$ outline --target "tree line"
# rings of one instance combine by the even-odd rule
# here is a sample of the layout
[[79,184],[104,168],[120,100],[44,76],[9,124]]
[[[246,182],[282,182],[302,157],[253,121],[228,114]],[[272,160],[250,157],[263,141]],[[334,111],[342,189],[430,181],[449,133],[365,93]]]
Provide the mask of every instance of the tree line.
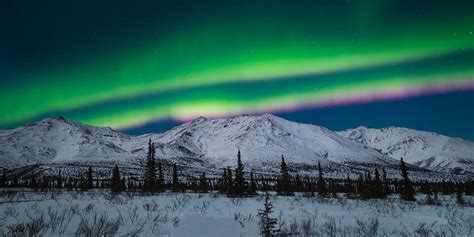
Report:
[[80,178],[63,177],[60,172],[55,176],[43,176],[39,179],[33,174],[29,179],[20,181],[16,178],[7,179],[4,168],[0,181],[0,187],[29,187],[36,191],[47,191],[53,189],[60,189],[85,191],[95,188],[109,189],[114,195],[125,191],[132,192],[139,192],[151,194],[170,191],[175,192],[184,192],[188,191],[201,192],[217,191],[222,194],[229,196],[253,196],[259,191],[276,191],[277,195],[292,196],[296,192],[304,193],[305,196],[336,197],[342,192],[347,198],[374,199],[383,199],[392,194],[398,193],[401,199],[408,201],[416,201],[416,192],[420,192],[428,195],[428,199],[436,203],[438,193],[445,194],[456,194],[458,201],[462,202],[462,195],[472,195],[474,181],[458,182],[446,181],[440,182],[432,182],[424,181],[415,183],[410,180],[405,162],[401,159],[400,164],[401,180],[395,181],[387,179],[387,174],[384,168],[365,172],[356,179],[352,179],[348,176],[344,179],[328,179],[324,177],[324,172],[320,163],[318,161],[315,178],[309,177],[292,176],[283,156],[281,158],[279,175],[276,179],[258,178],[254,177],[253,170],[247,173],[241,159],[241,152],[238,150],[235,169],[228,167],[224,168],[220,179],[210,179],[206,177],[206,173],[202,173],[198,179],[180,179],[177,165],[173,163],[170,181],[165,180],[162,162],[157,162],[154,143],[149,139],[147,156],[143,165],[143,177],[139,179],[131,177],[127,178],[123,177],[118,166],[113,167],[110,180],[94,181],[94,171],[90,166]]

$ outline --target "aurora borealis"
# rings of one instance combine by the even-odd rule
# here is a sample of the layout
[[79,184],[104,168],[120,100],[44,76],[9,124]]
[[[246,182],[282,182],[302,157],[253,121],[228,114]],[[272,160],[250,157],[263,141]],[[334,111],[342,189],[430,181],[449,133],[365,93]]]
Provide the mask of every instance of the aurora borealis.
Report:
[[[0,104],[0,129],[16,126],[46,117],[60,115],[85,123],[122,129],[138,128],[147,124],[170,120],[186,120],[201,116],[218,117],[244,113],[259,113],[268,112],[294,114],[294,120],[308,121],[308,117],[297,117],[304,111],[335,107],[345,108],[394,100],[402,102],[421,96],[436,95],[436,99],[428,99],[422,106],[432,106],[432,118],[447,112],[435,103],[441,97],[463,92],[464,102],[445,106],[454,106],[465,112],[453,114],[450,121],[459,125],[439,130],[439,121],[422,128],[474,140],[474,125],[466,121],[466,116],[474,119],[472,96],[474,89],[474,3],[469,1],[341,1],[289,1],[159,1],[147,2],[121,1],[77,2],[57,1],[33,2],[11,1],[1,11],[3,35],[0,40],[0,86],[2,94]],[[372,118],[367,118],[366,125],[379,124]],[[338,115],[348,117],[352,115],[341,109]],[[415,117],[423,118],[414,110],[406,110]],[[416,124],[408,123],[396,125],[416,128]],[[311,117],[319,115],[311,112]]]

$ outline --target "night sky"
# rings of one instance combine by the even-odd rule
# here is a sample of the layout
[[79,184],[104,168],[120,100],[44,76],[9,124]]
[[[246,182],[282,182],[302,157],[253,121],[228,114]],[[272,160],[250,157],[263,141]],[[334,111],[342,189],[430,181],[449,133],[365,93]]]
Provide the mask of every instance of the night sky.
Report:
[[47,117],[60,115],[83,123],[116,128],[132,134],[156,132],[199,116],[216,117],[270,112],[294,121],[317,124],[338,130],[364,125],[372,127],[401,126],[437,132],[474,141],[474,1],[270,1],[32,1],[8,0],[0,2],[0,129],[10,128]]

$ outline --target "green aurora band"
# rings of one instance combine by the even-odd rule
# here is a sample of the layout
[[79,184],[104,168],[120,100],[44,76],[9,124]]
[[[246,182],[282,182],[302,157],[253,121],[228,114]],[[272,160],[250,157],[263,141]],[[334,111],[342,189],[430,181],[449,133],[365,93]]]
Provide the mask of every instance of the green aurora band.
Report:
[[399,21],[392,20],[398,12],[383,4],[361,4],[356,8],[333,7],[326,15],[323,10],[307,9],[303,6],[291,7],[281,5],[260,11],[250,11],[245,7],[233,9],[220,19],[215,16],[200,18],[167,34],[153,35],[146,39],[117,51],[100,54],[93,58],[85,58],[82,62],[62,67],[33,68],[10,76],[9,80],[0,80],[0,86],[9,90],[2,90],[0,128],[13,126],[52,114],[62,114],[69,118],[90,124],[123,128],[165,118],[186,119],[202,115],[209,116],[220,116],[238,113],[282,110],[305,106],[331,104],[329,101],[350,103],[351,99],[363,96],[372,98],[364,101],[383,99],[382,94],[391,92],[401,97],[414,94],[402,92],[414,89],[419,94],[474,87],[474,68],[473,13],[468,9],[458,9],[439,18],[439,9],[427,12],[425,16],[410,15]]

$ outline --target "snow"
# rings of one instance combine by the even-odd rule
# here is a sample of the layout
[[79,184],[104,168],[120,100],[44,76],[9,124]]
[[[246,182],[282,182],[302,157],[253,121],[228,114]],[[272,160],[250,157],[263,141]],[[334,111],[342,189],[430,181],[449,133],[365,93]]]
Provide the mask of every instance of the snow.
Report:
[[146,155],[148,139],[152,139],[156,143],[158,159],[194,158],[218,167],[233,166],[238,148],[243,153],[242,159],[250,166],[258,166],[266,162],[278,163],[282,155],[290,162],[315,165],[320,160],[323,164],[336,163],[355,162],[384,164],[394,162],[372,149],[366,148],[351,140],[340,136],[328,129],[312,125],[302,124],[288,121],[269,114],[258,116],[242,116],[225,119],[217,119],[211,120],[200,118],[172,129],[162,134],[147,134],[139,136],[130,136],[122,134],[109,128],[103,128],[84,125],[61,118],[47,119],[15,129],[0,132],[0,165],[11,168],[27,165],[79,161],[85,162],[100,161],[109,161],[128,162],[132,160],[143,159]]
[[467,141],[457,138],[453,138],[430,132],[419,131],[407,128],[393,127],[378,129],[362,127],[338,132],[339,135],[349,138],[360,143],[374,148],[380,150],[385,154],[395,159],[403,158],[408,163],[433,170],[437,171],[459,173],[474,173],[474,142]]
[[[82,219],[91,226],[95,217],[106,215],[109,222],[117,224],[117,235],[158,236],[258,236],[259,232],[257,212],[263,207],[263,198],[261,194],[255,197],[245,198],[230,198],[213,193],[206,194],[186,193],[166,193],[153,196],[143,196],[139,194],[124,194],[114,198],[102,191],[95,190],[87,192],[38,193],[22,192],[9,196],[3,195],[0,199],[0,231],[4,234],[15,225],[21,223],[31,223],[36,218],[43,216],[44,227],[41,233],[47,236],[74,236]],[[283,233],[305,233],[327,236],[333,230],[337,235],[354,236],[352,235],[369,236],[371,226],[376,229],[377,234],[383,236],[411,236],[425,231],[433,235],[472,236],[474,229],[474,211],[472,205],[457,205],[451,196],[440,196],[441,206],[432,206],[423,204],[425,197],[419,194],[418,198],[419,202],[401,202],[395,195],[386,200],[371,200],[367,201],[338,198],[324,199],[305,197],[298,193],[296,197],[271,196],[271,201],[275,207],[271,216],[278,219],[277,227]],[[472,203],[472,196],[465,199]],[[55,225],[50,224],[52,218]],[[60,218],[54,218],[55,213]]]
[[43,171],[59,165],[109,167],[116,164],[122,167],[139,170],[138,164],[146,157],[149,138],[155,143],[157,158],[197,172],[212,171],[217,175],[223,167],[236,165],[235,159],[238,149],[242,154],[242,160],[247,170],[259,171],[265,173],[276,173],[282,154],[290,167],[304,175],[319,162],[329,170],[338,172],[337,177],[346,177],[350,170],[376,166],[397,167],[399,158],[403,156],[408,163],[440,172],[448,172],[472,175],[474,170],[474,146],[472,142],[431,133],[402,128],[370,129],[362,127],[337,133],[319,126],[288,121],[270,114],[257,116],[245,115],[222,119],[207,119],[202,117],[159,134],[146,134],[138,136],[126,135],[112,129],[85,125],[62,118],[50,118],[14,129],[0,131],[0,167],[13,168],[37,164],[42,165]]
[[189,123],[184,124],[160,135],[157,142],[181,146],[194,153],[205,157],[222,167],[234,165],[236,152],[240,148],[243,162],[250,166],[257,166],[266,162],[279,162],[281,156],[283,155],[287,161],[296,163],[315,164],[319,161],[323,163],[365,162],[370,163],[389,163],[386,158],[375,150],[363,147],[349,139],[344,138],[325,128],[313,125],[291,122],[269,114],[258,116],[239,116],[226,119],[219,119],[209,120],[201,118]]

